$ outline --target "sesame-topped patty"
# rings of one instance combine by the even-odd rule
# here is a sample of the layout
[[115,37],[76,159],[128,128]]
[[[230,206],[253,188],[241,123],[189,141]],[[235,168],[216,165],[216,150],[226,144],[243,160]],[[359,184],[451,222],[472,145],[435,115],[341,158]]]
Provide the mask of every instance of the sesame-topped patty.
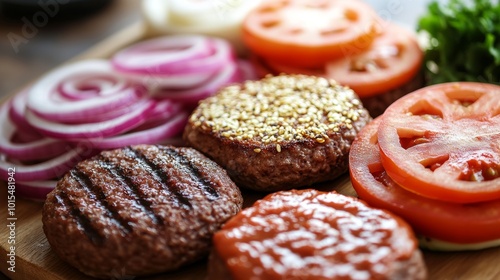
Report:
[[260,81],[249,81],[221,89],[216,95],[202,101],[194,111],[190,118],[183,137],[190,145],[206,154],[226,169],[231,177],[239,186],[257,190],[272,191],[300,187],[336,178],[347,170],[347,157],[350,145],[356,134],[371,118],[354,92],[332,80],[318,77],[301,75],[268,76]]

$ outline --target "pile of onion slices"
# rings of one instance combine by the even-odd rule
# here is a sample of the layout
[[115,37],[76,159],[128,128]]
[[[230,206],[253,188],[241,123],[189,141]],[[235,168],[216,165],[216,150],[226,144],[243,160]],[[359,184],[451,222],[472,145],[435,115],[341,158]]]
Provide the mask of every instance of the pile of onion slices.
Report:
[[28,88],[13,96],[0,107],[0,179],[6,181],[14,175],[16,186],[16,195],[35,200],[44,200],[47,193],[55,187],[56,180],[80,161],[96,154],[100,151],[138,144],[176,144],[192,109],[198,101],[212,95],[222,86],[257,77],[248,62],[236,58],[232,46],[225,40],[199,35],[179,35],[158,38],[138,43],[120,51],[108,59],[84,60],[65,65],[48,73]]

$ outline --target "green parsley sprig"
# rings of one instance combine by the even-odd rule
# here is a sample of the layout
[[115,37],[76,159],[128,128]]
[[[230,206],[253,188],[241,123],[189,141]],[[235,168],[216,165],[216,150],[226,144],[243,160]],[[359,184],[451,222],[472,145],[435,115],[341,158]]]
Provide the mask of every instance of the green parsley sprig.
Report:
[[474,81],[500,84],[500,2],[493,0],[475,0],[471,1],[455,0],[450,0],[446,5],[440,5],[435,1],[429,4],[427,14],[420,18],[418,25],[418,30],[427,32],[430,37],[428,49],[426,49],[425,60],[426,75],[430,84],[454,81]]

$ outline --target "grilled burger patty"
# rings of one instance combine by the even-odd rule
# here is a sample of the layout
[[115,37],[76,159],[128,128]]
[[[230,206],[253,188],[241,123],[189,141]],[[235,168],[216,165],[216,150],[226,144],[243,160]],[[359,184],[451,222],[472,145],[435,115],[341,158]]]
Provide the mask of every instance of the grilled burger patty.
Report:
[[282,75],[280,76],[269,76],[259,81],[250,81],[221,89],[215,96],[202,101],[192,114],[186,127],[183,137],[188,144],[203,152],[227,170],[229,175],[238,186],[261,191],[274,191],[295,188],[333,179],[347,171],[347,159],[350,145],[357,133],[371,118],[353,91],[336,83],[335,81],[317,77],[300,75]]
[[139,145],[116,150],[107,151],[80,163],[66,174],[58,183],[56,188],[49,194],[43,208],[43,229],[52,248],[59,257],[84,273],[94,277],[105,278],[120,278],[126,276],[147,275],[176,269],[183,265],[193,262],[207,255],[211,246],[211,238],[224,222],[241,210],[242,198],[239,190],[223,169],[200,153],[192,148],[179,148],[167,146]]

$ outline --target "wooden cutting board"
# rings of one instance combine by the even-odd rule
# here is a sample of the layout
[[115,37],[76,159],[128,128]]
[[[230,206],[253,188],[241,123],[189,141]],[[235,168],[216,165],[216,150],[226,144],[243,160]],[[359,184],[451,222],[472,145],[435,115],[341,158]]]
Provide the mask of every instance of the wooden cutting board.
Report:
[[[7,211],[7,189],[4,183],[0,184],[0,270],[11,279],[47,280],[54,279],[91,279],[60,260],[51,250],[42,229],[41,214],[42,203],[25,200],[18,198],[15,203],[15,221],[8,220]],[[470,252],[438,252],[424,251],[424,255],[429,274],[429,279],[470,279],[491,280],[500,279],[500,265],[497,264],[500,259],[500,248],[494,248]],[[113,53],[127,45],[148,37],[142,24],[138,23],[123,30],[94,47],[85,53],[71,60],[108,57]],[[177,272],[148,277],[140,279],[168,279],[179,280],[204,279],[206,271],[206,260],[182,269]],[[335,190],[344,194],[354,196],[355,194],[347,174],[338,180],[317,186],[321,190]],[[11,244],[8,243],[10,231],[6,226],[11,222],[15,222],[15,272],[9,271],[8,256]],[[251,193],[244,193],[245,205],[250,205],[262,195]]]
[[[16,262],[15,273],[7,271],[9,247],[7,243],[9,232],[3,224],[0,236],[0,264],[2,272],[12,279],[48,280],[53,279],[91,279],[60,260],[51,250],[42,229],[41,214],[42,203],[18,199],[16,203]],[[429,279],[470,279],[491,280],[500,279],[500,267],[498,263],[500,256],[500,247],[491,249],[469,252],[454,252],[454,253],[423,251],[429,274]],[[206,270],[206,259],[200,262],[182,269],[178,272],[163,274],[140,279],[154,280],[159,279],[186,280],[204,279]],[[344,194],[354,196],[355,194],[347,175],[337,180],[317,186],[320,190],[335,190]],[[6,188],[2,187],[0,202],[1,208],[0,215],[0,220],[7,225],[7,197]],[[259,198],[259,194],[251,193],[244,193],[245,205],[249,205]]]

